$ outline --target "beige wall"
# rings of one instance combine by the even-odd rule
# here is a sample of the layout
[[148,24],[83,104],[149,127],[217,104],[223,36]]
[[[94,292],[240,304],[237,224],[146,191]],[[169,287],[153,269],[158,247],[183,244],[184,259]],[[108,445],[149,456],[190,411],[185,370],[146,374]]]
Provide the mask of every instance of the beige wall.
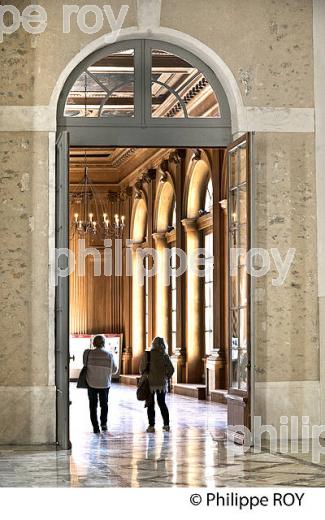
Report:
[[48,370],[48,135],[41,133],[12,133],[0,132],[1,194],[0,215],[1,223],[1,316],[0,339],[1,346],[0,385],[46,385],[49,377]]
[[222,58],[234,74],[242,93],[244,104],[252,106],[293,107],[313,107],[313,85],[312,0],[291,0],[287,2],[280,0],[251,0],[247,1],[229,0],[163,0],[162,5],[161,25],[185,32],[203,42]]
[[[71,32],[64,35],[62,29],[63,25],[62,16],[63,5],[70,4],[62,0],[57,1],[45,0],[40,3],[46,10],[48,14],[48,22],[47,29],[41,35],[30,35],[20,30],[9,37],[5,37],[5,52],[0,53],[0,80],[1,88],[0,105],[47,105],[59,75],[68,63],[83,47],[104,34],[110,32],[109,23],[104,21],[103,30],[91,36],[79,30],[76,20],[76,15],[71,15]],[[130,6],[123,26],[124,28],[136,25],[136,0],[121,1],[117,0],[108,1],[98,0],[95,6],[111,5],[116,17],[123,4]],[[88,0],[78,1],[77,6],[89,5]],[[25,5],[30,5],[29,1],[19,2],[21,12]],[[89,24],[95,20],[89,18]]]
[[262,247],[269,251],[277,247],[283,260],[291,247],[296,250],[292,265],[282,286],[278,287],[272,285],[272,279],[277,279],[278,275],[273,259],[269,274],[258,279],[256,285],[256,324],[257,328],[256,349],[257,381],[282,381],[315,380],[319,378],[318,358],[319,354],[317,311],[316,221],[314,147],[314,136],[310,134],[264,134],[256,135],[255,160],[256,184],[256,219],[257,247]]
[[[50,339],[53,330],[49,325],[48,262],[48,208],[49,204],[48,177],[48,135],[44,133],[12,133],[0,132],[0,159],[1,171],[0,184],[1,254],[0,267],[1,275],[0,378],[0,442],[4,444],[15,443],[39,443],[55,441],[55,389],[53,385],[54,371],[52,346]],[[47,411],[46,421],[43,413],[39,410]]]

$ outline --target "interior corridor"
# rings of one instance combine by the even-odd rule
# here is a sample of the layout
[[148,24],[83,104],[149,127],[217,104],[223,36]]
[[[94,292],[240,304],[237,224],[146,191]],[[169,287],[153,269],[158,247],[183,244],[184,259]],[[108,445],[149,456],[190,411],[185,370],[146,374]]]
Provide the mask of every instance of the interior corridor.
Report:
[[213,487],[227,486],[231,487],[292,485],[307,486],[325,486],[325,466],[312,464],[307,460],[303,461],[288,455],[282,456],[264,451],[255,454],[251,452],[237,456],[231,461],[227,456],[228,444],[222,441],[226,419],[226,406],[176,395],[168,395],[172,432],[162,433],[161,417],[157,414],[156,434],[146,434],[146,414],[142,404],[135,399],[135,387],[116,384],[112,386],[109,401],[109,432],[98,435],[92,434],[88,413],[88,398],[85,390],[77,390],[74,383],[71,388],[71,437],[73,445],[71,453],[44,446],[24,448],[10,447],[0,449],[0,487]]

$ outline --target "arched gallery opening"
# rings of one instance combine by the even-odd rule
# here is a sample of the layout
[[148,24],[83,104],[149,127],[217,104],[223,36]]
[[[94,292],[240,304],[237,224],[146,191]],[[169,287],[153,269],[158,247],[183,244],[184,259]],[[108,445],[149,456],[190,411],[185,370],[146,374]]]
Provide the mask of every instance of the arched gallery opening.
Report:
[[[56,341],[57,443],[64,448],[69,446],[70,389],[69,380],[73,384],[82,366],[82,353],[95,334],[103,334],[118,363],[117,384],[135,386],[139,375],[139,361],[156,335],[164,338],[175,370],[171,384],[171,393],[191,399],[216,403],[209,413],[223,413],[227,427],[250,424],[250,283],[245,266],[245,254],[249,248],[250,232],[249,136],[245,135],[232,142],[230,109],[222,85],[206,64],[188,51],[167,43],[151,40],[133,40],[118,43],[102,49],[83,60],[67,79],[58,103],[56,246],[71,249],[74,265],[68,277],[59,277],[56,290]],[[233,262],[234,249],[239,251]]]

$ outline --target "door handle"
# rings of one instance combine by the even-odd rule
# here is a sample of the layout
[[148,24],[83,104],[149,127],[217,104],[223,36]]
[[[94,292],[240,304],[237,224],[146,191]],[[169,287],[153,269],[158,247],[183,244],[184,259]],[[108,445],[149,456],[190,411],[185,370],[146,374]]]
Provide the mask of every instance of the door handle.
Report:
[[75,355],[71,355],[73,356],[69,356],[69,359],[73,361],[75,361]]

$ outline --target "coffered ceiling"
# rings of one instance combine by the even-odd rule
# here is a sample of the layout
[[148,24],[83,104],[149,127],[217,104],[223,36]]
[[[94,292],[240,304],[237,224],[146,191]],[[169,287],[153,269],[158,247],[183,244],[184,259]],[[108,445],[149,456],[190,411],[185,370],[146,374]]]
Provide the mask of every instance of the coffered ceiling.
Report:
[[119,186],[132,184],[138,175],[151,168],[157,167],[161,160],[169,155],[171,151],[170,149],[138,148],[70,148],[70,185],[79,184],[82,180],[84,175],[85,167],[87,164],[89,177],[93,183],[99,186],[114,188]]

